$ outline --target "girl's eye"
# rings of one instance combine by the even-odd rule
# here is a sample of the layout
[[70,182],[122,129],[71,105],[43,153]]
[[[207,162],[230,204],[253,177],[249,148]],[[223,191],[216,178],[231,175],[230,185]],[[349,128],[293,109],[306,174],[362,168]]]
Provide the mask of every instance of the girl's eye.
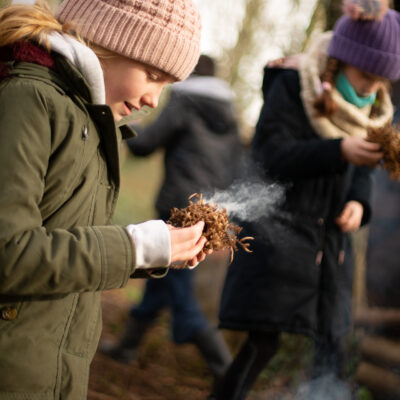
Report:
[[157,74],[153,72],[149,71],[148,72],[148,78],[153,81],[158,81],[160,78],[161,77]]

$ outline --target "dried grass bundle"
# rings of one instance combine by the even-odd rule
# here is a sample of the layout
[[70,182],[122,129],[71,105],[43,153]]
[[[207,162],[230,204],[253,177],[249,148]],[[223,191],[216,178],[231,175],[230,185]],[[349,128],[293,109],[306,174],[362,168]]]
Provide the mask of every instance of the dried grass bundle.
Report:
[[[203,250],[216,250],[230,249],[231,255],[230,263],[233,259],[234,251],[238,251],[238,244],[247,252],[252,252],[249,248],[250,244],[244,241],[255,239],[252,237],[246,237],[238,239],[237,235],[241,232],[242,228],[233,224],[229,223],[228,216],[225,208],[219,209],[217,205],[204,202],[201,194],[194,193],[189,198],[189,206],[181,209],[173,208],[168,222],[175,227],[186,227],[194,225],[199,221],[205,221],[205,226],[203,234],[207,240]],[[198,198],[197,202],[190,201],[194,196]]]
[[377,143],[381,145],[382,150],[383,154],[382,166],[387,170],[391,178],[400,180],[400,137],[399,132],[396,128],[391,125],[386,125],[385,127],[378,129],[369,129],[368,132],[367,139],[371,142]]

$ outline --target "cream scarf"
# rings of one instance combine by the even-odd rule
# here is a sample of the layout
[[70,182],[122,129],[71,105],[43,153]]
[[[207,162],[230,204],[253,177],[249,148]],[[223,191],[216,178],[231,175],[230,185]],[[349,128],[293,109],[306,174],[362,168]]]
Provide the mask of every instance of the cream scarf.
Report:
[[312,126],[321,137],[330,139],[333,138],[340,138],[348,136],[362,137],[366,137],[368,128],[381,128],[393,119],[393,108],[388,91],[385,88],[378,116],[372,119],[369,117],[371,110],[371,105],[360,109],[344,100],[340,93],[333,87],[332,94],[334,100],[338,106],[338,110],[330,117],[317,117],[313,104],[315,100],[321,91],[321,83],[320,76],[326,67],[328,46],[332,36],[332,32],[325,32],[319,36],[308,52],[302,55],[299,68],[301,91],[300,95],[307,115]]

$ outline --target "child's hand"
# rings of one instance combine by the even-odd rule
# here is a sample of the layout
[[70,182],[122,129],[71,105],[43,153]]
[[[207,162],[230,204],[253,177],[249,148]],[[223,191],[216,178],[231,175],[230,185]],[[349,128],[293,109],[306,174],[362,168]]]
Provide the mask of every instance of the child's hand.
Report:
[[363,208],[362,204],[357,201],[350,201],[345,204],[344,209],[340,215],[335,221],[340,228],[342,232],[354,232],[360,227],[363,214]]
[[349,162],[355,165],[359,166],[364,165],[372,167],[376,165],[383,157],[383,153],[379,144],[370,142],[362,138],[356,137],[345,137],[341,142],[341,149],[343,158]]
[[267,64],[268,67],[273,68],[281,68],[298,70],[299,68],[302,55],[301,53],[297,54],[296,54],[281,58],[269,61]]
[[177,228],[170,225],[167,225],[170,231],[171,241],[171,262],[185,262],[187,261],[190,266],[194,266],[205,259],[206,254],[210,254],[212,252],[203,252],[203,247],[207,241],[206,239],[202,234],[204,227],[204,222],[201,221],[191,227],[181,228]]

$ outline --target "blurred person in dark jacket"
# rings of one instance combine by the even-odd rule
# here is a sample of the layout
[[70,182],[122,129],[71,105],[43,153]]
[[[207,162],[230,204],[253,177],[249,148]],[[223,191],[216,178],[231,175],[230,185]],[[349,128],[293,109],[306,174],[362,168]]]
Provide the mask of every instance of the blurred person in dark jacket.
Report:
[[[219,316],[221,328],[245,331],[248,335],[221,383],[216,398],[220,400],[241,400],[245,398],[259,375],[279,349],[279,334],[285,332],[308,335],[315,343],[314,361],[310,375],[314,378],[329,375],[339,380],[343,380],[344,344],[343,339],[350,329],[353,273],[353,261],[349,235],[370,220],[371,169],[381,160],[383,154],[379,144],[366,141],[368,128],[382,129],[392,120],[393,110],[387,85],[400,77],[400,46],[396,39],[400,33],[400,15],[376,1],[371,9],[365,1],[349,0],[345,4],[352,9],[356,7],[361,19],[344,15],[338,21],[333,32],[323,32],[306,53],[300,55],[291,63],[275,63],[265,68],[263,87],[264,102],[251,147],[252,158],[262,169],[268,179],[278,182],[286,187],[286,197],[281,210],[269,219],[263,218],[256,224],[243,223],[244,234],[256,237],[252,245],[253,254],[239,252],[229,268],[223,291]],[[377,18],[365,21],[367,10],[383,12]],[[366,3],[364,12],[359,10]]]
[[[168,220],[172,207],[182,208],[188,206],[188,197],[195,192],[204,193],[227,188],[238,175],[242,149],[236,117],[233,104],[234,96],[228,84],[215,76],[215,63],[210,57],[202,55],[193,73],[186,81],[172,86],[169,99],[156,121],[145,127],[134,126],[138,136],[127,141],[130,151],[137,156],[146,156],[159,149],[164,149],[165,176],[156,203],[156,209],[161,219]],[[172,335],[176,343],[194,343],[200,351],[216,380],[224,373],[231,360],[231,356],[222,336],[208,321],[202,312],[194,293],[194,271],[186,269],[171,269],[168,275],[163,279],[147,281],[143,298],[139,305],[132,307],[124,334],[117,344],[102,343],[101,350],[116,360],[127,363],[136,358],[141,340],[163,307],[169,307],[172,315]]]

